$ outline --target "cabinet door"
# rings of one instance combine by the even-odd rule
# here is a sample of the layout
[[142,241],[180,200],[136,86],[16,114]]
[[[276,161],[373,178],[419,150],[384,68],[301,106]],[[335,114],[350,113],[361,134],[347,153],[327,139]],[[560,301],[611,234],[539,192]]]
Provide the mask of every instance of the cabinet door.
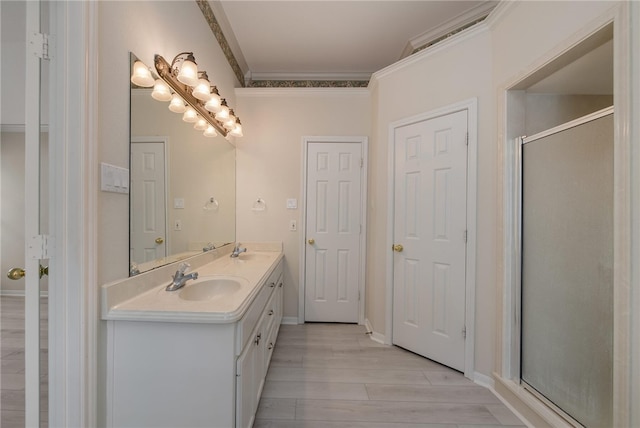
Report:
[[253,423],[255,408],[257,404],[255,391],[257,383],[256,374],[256,366],[257,346],[254,339],[248,343],[237,361],[236,376],[237,376],[236,395],[236,428],[250,428]]

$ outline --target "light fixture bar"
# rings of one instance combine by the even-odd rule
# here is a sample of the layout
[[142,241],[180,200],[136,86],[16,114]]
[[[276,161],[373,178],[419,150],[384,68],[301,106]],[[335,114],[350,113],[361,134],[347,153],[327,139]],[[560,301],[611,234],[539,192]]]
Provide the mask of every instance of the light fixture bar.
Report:
[[169,63],[160,55],[156,54],[154,58],[155,67],[158,74],[172,89],[204,119],[215,128],[218,133],[223,136],[226,137],[228,133],[227,129],[215,118],[214,114],[205,109],[203,103],[192,95],[189,86],[180,82],[174,74]]

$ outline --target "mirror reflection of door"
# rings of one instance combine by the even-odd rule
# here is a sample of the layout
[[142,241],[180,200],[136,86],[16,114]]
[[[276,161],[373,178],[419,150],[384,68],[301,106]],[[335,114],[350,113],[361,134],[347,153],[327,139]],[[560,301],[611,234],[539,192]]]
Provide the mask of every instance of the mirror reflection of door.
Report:
[[133,138],[131,144],[131,173],[130,200],[131,214],[130,249],[130,260],[134,263],[138,264],[167,256],[166,210],[165,191],[166,182],[165,159],[165,139],[161,137]]
[[39,51],[42,46],[42,37],[37,43],[34,34],[48,34],[48,2],[31,2],[1,2],[2,34],[2,107],[0,149],[0,177],[2,202],[0,212],[2,228],[0,232],[0,259],[2,263],[2,276],[0,292],[1,305],[0,309],[2,332],[0,345],[2,352],[0,383],[1,394],[0,411],[0,426],[35,426],[46,425],[48,410],[48,320],[47,277],[43,272],[48,263],[43,237],[48,233],[48,68],[49,60]]

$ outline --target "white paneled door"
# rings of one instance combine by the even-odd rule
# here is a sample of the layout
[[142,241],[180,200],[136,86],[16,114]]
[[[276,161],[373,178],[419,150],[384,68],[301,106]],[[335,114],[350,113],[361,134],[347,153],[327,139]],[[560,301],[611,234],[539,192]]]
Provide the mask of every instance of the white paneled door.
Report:
[[394,143],[395,158],[394,183],[394,239],[393,290],[393,343],[463,372],[465,359],[465,296],[467,168],[467,110],[453,113],[396,128]]
[[359,322],[359,289],[361,246],[361,217],[363,149],[361,142],[310,142],[307,147],[306,212],[305,304],[304,309],[305,321],[339,322],[354,323]]
[[132,141],[131,148],[131,234],[130,241],[132,262],[140,263],[166,256],[166,239],[165,162],[165,147],[163,142],[148,142]]

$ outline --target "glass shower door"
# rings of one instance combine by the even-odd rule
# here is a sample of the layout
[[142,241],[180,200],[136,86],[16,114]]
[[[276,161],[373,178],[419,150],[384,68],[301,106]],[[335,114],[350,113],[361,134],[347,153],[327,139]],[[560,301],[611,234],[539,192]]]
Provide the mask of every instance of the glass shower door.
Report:
[[613,304],[613,111],[609,109],[582,122],[572,122],[569,126],[523,140],[522,153],[522,285],[521,378],[524,384],[583,426],[604,427],[612,425]]

